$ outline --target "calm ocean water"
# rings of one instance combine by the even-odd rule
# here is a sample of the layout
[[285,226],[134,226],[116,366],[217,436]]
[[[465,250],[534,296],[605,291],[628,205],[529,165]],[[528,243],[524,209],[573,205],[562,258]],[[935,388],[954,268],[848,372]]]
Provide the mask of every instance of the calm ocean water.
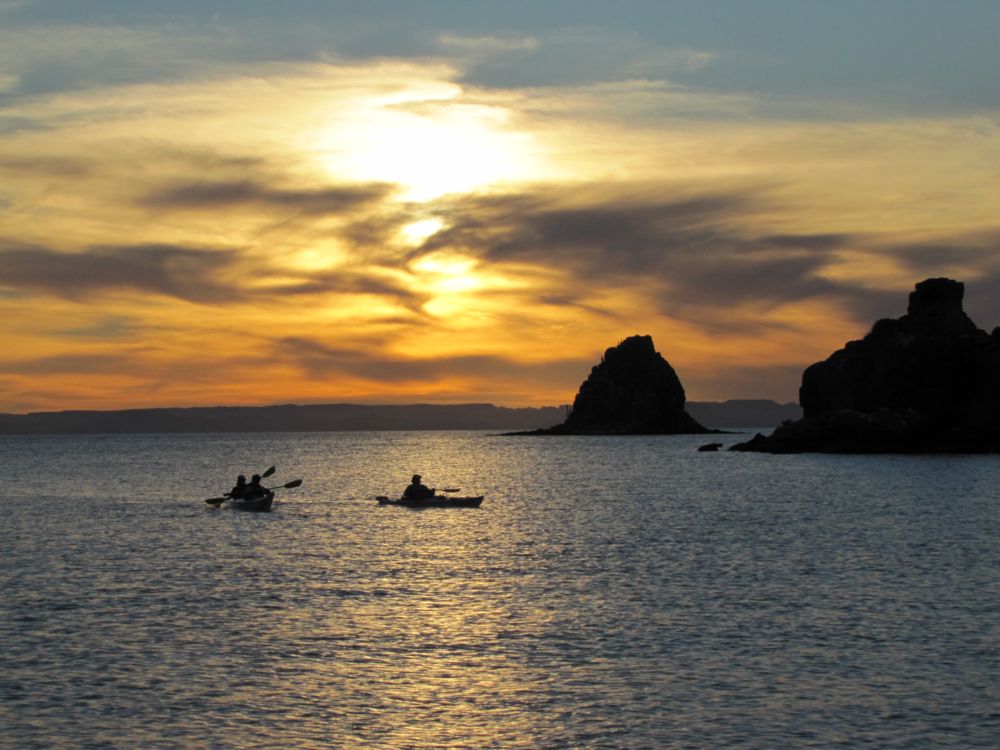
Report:
[[[775,456],[694,452],[705,437],[505,438],[479,433],[334,433],[265,435],[164,435],[0,438],[4,493],[0,506],[0,746],[13,748],[184,747],[253,748],[337,747],[352,748],[997,748],[1000,732],[1000,457],[913,457]],[[279,495],[274,513],[262,515],[213,510],[201,500],[227,490],[236,474],[259,471],[277,464],[274,485],[302,477],[305,485]],[[373,495],[398,493],[415,470],[429,483],[487,495],[482,509],[411,509],[376,506]]]

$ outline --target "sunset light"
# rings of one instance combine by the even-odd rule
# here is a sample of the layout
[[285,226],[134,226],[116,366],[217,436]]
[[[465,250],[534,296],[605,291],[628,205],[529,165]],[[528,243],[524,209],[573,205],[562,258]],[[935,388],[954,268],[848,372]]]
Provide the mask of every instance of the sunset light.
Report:
[[1000,0],[0,0],[0,701],[0,748],[224,748],[228,750],[731,749],[997,748],[1000,712]]
[[539,179],[545,176],[544,162],[531,134],[510,128],[510,112],[501,107],[462,102],[460,87],[447,87],[443,93],[415,91],[404,95],[372,100],[347,117],[337,116],[332,119],[325,134],[319,137],[318,150],[327,152],[324,162],[331,176],[362,181],[378,181],[400,185],[404,190],[400,197],[405,200],[425,201],[445,195]]
[[[762,52],[734,28],[717,39],[677,46],[651,23],[645,42],[600,25],[521,30],[430,28],[369,52],[347,30],[290,42],[297,32],[267,42],[220,15],[217,31],[185,34],[170,26],[31,22],[0,37],[8,53],[0,63],[0,336],[0,411],[391,398],[493,399],[512,406],[558,404],[571,400],[580,372],[610,344],[636,332],[653,334],[694,400],[751,397],[795,401],[800,371],[847,337],[859,335],[919,278],[952,274],[968,281],[974,318],[1000,319],[995,296],[999,137],[995,101],[958,96],[973,88],[931,83],[952,68],[924,65],[917,53],[901,57],[922,74],[852,68],[854,97],[821,76],[809,87],[790,72],[818,62],[798,48]],[[402,383],[385,376],[416,339],[426,362]],[[223,365],[261,347],[283,354],[248,371]],[[3,20],[31,19],[33,3],[0,5]],[[497,358],[498,367],[480,369],[462,355]]]

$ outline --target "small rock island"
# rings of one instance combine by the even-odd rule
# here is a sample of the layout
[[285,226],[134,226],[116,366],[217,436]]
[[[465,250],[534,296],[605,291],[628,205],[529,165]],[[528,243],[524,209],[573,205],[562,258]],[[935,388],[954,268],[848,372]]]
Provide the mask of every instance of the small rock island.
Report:
[[784,423],[769,436],[758,434],[750,441],[733,446],[730,450],[788,453],[806,452],[895,453],[1000,452],[1000,327],[988,334],[978,328],[963,310],[964,284],[948,278],[931,278],[917,284],[910,296],[907,314],[897,319],[880,319],[862,340],[852,341],[825,360],[805,369],[800,390],[803,419]]
[[674,369],[655,349],[650,335],[634,335],[608,349],[581,386],[565,422],[554,427],[523,434],[566,435],[691,434],[704,434],[713,432],[700,424],[685,411],[685,391]]

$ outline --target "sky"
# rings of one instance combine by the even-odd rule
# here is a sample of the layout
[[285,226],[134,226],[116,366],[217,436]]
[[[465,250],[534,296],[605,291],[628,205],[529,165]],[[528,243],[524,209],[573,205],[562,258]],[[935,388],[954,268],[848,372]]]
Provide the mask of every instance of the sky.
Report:
[[567,404],[603,351],[631,334],[648,334],[678,373],[690,400],[796,399],[803,368],[865,333],[876,319],[904,314],[908,292],[923,278],[945,275],[966,282],[966,311],[987,331],[1000,323],[1000,6],[995,0],[674,0],[392,1],[0,0],[0,412],[233,404],[475,402],[530,406]]

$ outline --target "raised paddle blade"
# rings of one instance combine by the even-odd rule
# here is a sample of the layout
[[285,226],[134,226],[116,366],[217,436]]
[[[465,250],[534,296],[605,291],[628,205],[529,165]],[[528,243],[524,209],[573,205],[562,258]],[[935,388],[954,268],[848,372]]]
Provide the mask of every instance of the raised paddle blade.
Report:
[[272,466],[266,470],[261,476],[261,478],[266,478],[272,476],[276,471],[276,466]]

